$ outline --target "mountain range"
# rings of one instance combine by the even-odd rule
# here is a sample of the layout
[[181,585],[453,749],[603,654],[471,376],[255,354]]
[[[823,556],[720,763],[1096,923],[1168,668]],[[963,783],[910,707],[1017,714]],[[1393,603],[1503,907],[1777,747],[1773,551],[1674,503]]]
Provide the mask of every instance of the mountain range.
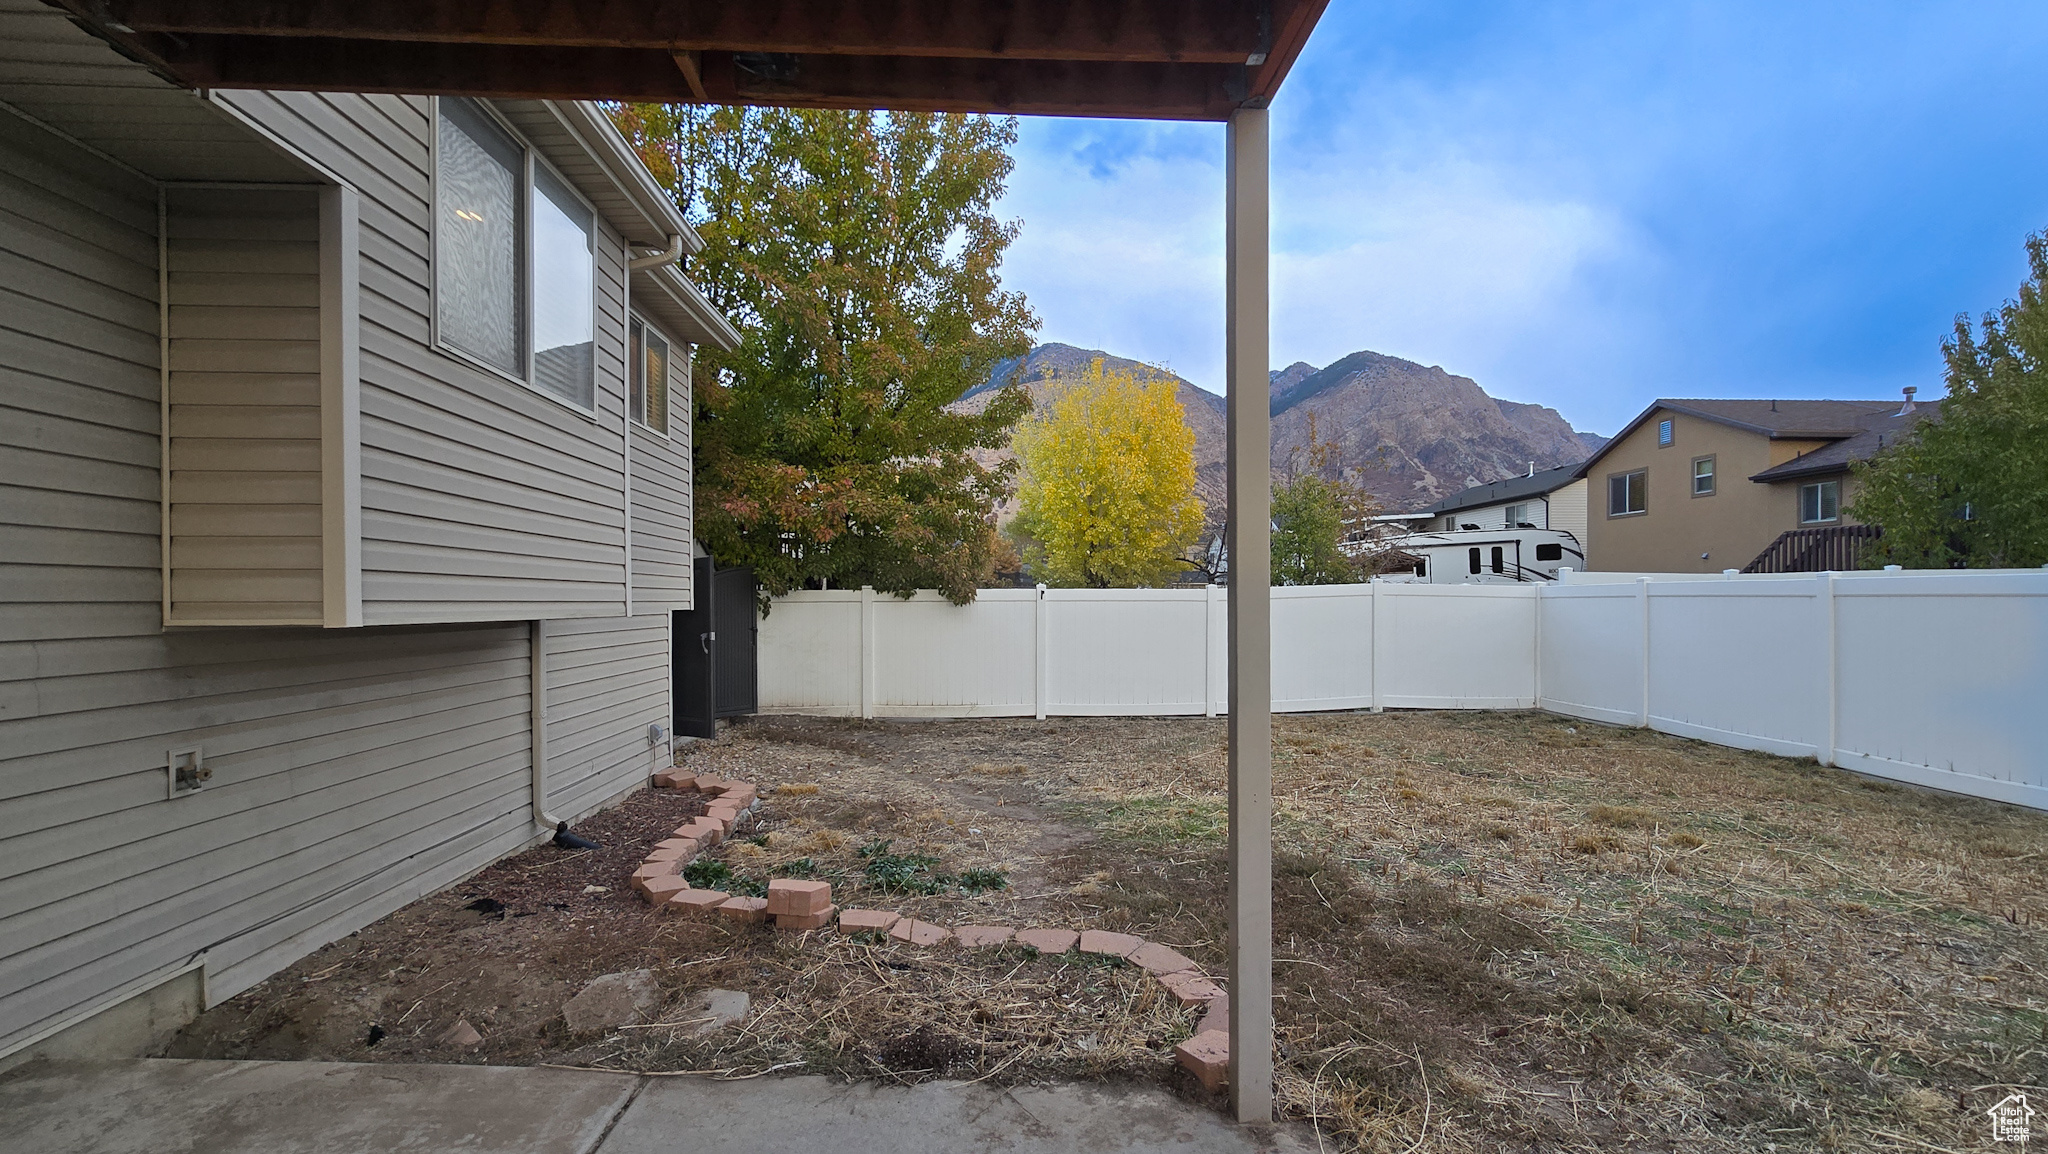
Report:
[[[1575,431],[1553,408],[1493,398],[1470,378],[1371,351],[1358,351],[1320,368],[1301,361],[1270,373],[1273,469],[1278,478],[1305,467],[1311,423],[1318,442],[1331,445],[1330,466],[1378,497],[1391,511],[1419,507],[1474,485],[1583,460],[1607,441],[1603,436]],[[1098,350],[1048,342],[996,366],[988,382],[965,394],[955,405],[978,409],[1004,384],[1020,383],[1043,405],[1053,383],[1080,376],[1097,357],[1111,370],[1130,369],[1172,378],[1194,436],[1198,491],[1216,515],[1224,505],[1226,420],[1224,399],[1168,372]]]

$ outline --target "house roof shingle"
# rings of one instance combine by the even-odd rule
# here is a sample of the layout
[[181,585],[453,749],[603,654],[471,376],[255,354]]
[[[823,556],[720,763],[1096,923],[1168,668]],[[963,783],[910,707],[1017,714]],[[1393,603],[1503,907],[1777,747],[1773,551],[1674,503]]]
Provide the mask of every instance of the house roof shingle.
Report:
[[[1842,442],[1860,442],[1851,452],[1857,452],[1867,438],[1869,449],[1854,456],[1841,456],[1834,467],[1843,468],[1848,461],[1867,458],[1876,448],[1878,426],[1897,417],[1901,428],[1908,428],[1933,412],[1933,404],[1916,404],[1914,413],[1900,416],[1901,400],[1851,400],[1660,398],[1651,404],[1598,451],[1577,466],[1573,476],[1586,476],[1597,462],[1662,409],[1748,431],[1775,440],[1824,440],[1838,442],[1795,459],[1819,463],[1819,453],[1843,448]],[[1795,462],[1787,462],[1753,478],[1774,480]],[[1888,442],[1893,430],[1885,427]]]

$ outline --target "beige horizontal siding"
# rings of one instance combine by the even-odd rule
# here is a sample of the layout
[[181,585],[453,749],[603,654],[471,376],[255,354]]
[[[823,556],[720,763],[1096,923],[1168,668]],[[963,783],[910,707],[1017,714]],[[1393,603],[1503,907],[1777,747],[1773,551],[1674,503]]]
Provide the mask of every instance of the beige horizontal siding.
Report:
[[[322,620],[320,346],[318,200],[312,190],[173,188],[167,193],[170,351],[170,624],[315,624]],[[192,287],[201,290],[196,300],[180,295]]]

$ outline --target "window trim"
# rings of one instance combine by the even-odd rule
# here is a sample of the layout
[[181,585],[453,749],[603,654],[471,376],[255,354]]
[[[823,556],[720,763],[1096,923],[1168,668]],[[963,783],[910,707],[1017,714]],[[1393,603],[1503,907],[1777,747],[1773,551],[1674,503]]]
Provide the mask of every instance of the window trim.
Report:
[[[522,212],[518,274],[522,280],[521,357],[525,373],[524,380],[443,340],[441,331],[438,244],[439,239],[441,151],[440,142],[441,102],[445,97],[429,97],[429,188],[427,224],[429,346],[434,352],[547,399],[594,424],[599,421],[600,384],[596,351],[606,314],[598,256],[602,241],[602,214],[560,171],[539,155],[537,148],[484,98],[467,98],[471,106],[511,139],[522,152],[520,200]],[[545,166],[554,179],[592,215],[591,247],[593,307],[592,405],[588,409],[533,383],[534,262],[532,257],[534,198],[539,194],[535,178],[536,166]]]
[[[1640,467],[1606,474],[1606,479],[1608,483],[1607,518],[1611,520],[1647,515],[1648,467]],[[1616,478],[1632,476],[1640,475],[1643,504],[1643,508],[1616,513],[1613,508],[1612,483]]]
[[[1695,498],[1716,496],[1718,492],[1718,471],[1717,454],[1708,454],[1692,458],[1691,466],[1692,471],[1690,484],[1691,488],[1691,496]],[[1702,492],[1698,486],[1700,475],[1697,470],[1701,462],[1706,462],[1709,466],[1708,478],[1710,487]]]
[[[1800,526],[1812,526],[1836,524],[1841,523],[1840,478],[1830,478],[1801,484],[1797,495],[1798,505],[1796,513]],[[1819,491],[1826,486],[1834,486],[1835,500],[1835,514],[1831,517],[1809,520],[1805,516],[1805,493],[1809,490]]]

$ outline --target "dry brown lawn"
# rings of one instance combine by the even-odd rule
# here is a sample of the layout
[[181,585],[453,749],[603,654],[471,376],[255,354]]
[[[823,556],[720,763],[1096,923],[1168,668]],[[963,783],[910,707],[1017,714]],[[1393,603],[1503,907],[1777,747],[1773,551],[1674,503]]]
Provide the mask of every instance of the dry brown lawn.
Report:
[[[1982,1148],[1983,1110],[2012,1089],[2048,1090],[2048,956],[2036,931],[2048,862],[2048,814],[1874,782],[1800,762],[1523,712],[1295,715],[1276,719],[1276,956],[1282,1111],[1313,1120],[1333,1150],[1934,1150]],[[170,1051],[183,1055],[538,1062],[743,1075],[795,1067],[900,1079],[1143,1078],[1199,1093],[1170,1062],[1189,1019],[1130,967],[730,928],[650,914],[616,890],[641,845],[691,803],[645,793],[590,823],[608,850],[580,858],[543,846],[394,915],[205,1015]],[[1199,719],[904,722],[758,718],[690,751],[686,762],[759,782],[766,797],[758,829],[717,852],[740,886],[790,874],[830,878],[841,904],[880,905],[939,920],[1123,928],[1173,945],[1220,971],[1224,960],[1224,725]],[[743,1025],[704,1037],[664,1024],[593,1039],[567,1038],[555,1008],[590,976],[635,965],[654,968],[674,1008],[707,986],[748,990],[756,1011]],[[453,1055],[432,1040],[459,1016],[486,1034],[482,1048]],[[507,910],[482,916],[463,906],[496,894]],[[971,882],[997,869],[1008,886],[975,892]]]

